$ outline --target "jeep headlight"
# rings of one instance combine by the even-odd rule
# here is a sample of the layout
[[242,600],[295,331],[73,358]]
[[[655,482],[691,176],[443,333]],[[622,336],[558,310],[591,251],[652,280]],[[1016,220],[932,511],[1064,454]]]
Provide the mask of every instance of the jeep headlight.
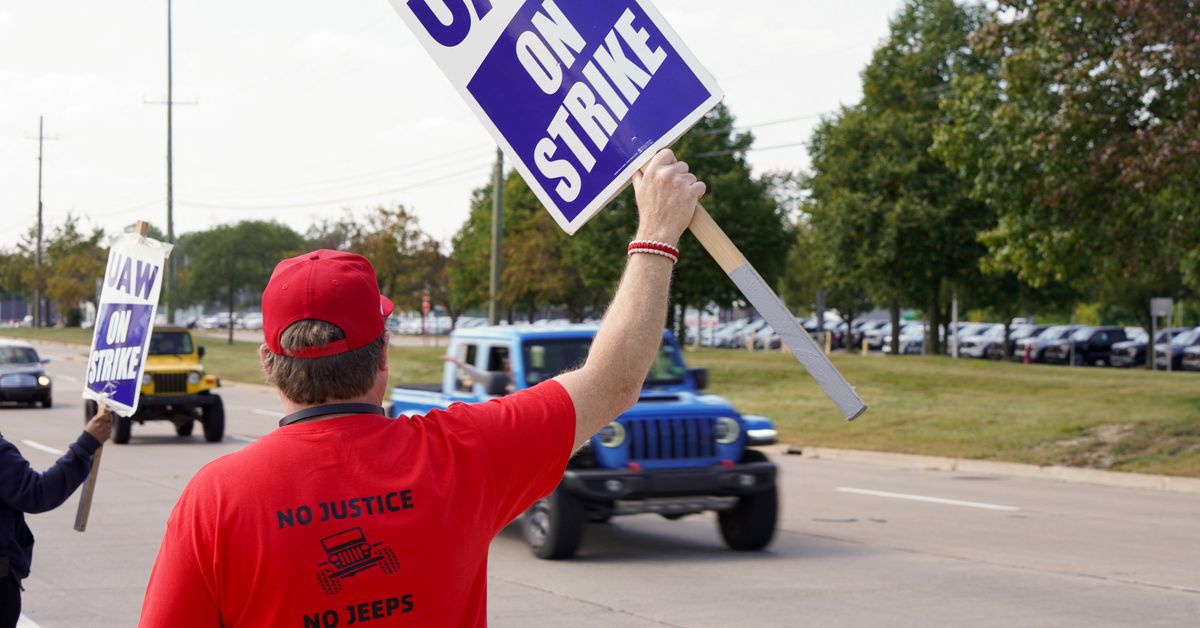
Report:
[[737,420],[729,417],[721,417],[716,420],[714,431],[714,435],[718,443],[723,444],[730,444],[736,442],[740,435],[740,426]]
[[43,374],[43,375],[38,376],[37,381],[39,386],[46,387],[50,386],[51,380],[47,375]]
[[626,436],[626,431],[623,425],[617,422],[613,422],[601,429],[598,436],[600,442],[604,447],[615,448],[620,446],[624,443]]
[[194,371],[188,374],[188,386],[198,386],[201,381],[201,374],[198,372]]
[[150,373],[144,373],[142,377],[141,384],[143,386],[149,386],[153,384],[153,379]]

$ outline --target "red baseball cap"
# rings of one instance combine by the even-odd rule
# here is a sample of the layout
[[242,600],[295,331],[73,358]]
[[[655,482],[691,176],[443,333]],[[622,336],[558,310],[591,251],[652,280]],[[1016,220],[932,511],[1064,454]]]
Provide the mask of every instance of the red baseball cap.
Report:
[[[360,348],[376,340],[385,331],[385,320],[393,311],[395,305],[387,298],[380,294],[374,269],[368,260],[360,255],[330,250],[320,250],[282,261],[277,265],[263,294],[262,305],[265,342],[274,354],[302,358],[316,358],[334,355]],[[281,335],[293,323],[309,319],[320,320],[337,326],[344,332],[345,338],[324,345],[286,353],[281,344]]]

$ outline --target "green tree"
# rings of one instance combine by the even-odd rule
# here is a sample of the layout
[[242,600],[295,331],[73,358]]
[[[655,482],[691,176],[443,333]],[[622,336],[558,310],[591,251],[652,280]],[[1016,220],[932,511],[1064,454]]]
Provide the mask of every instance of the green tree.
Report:
[[[204,231],[185,234],[180,238],[175,253],[180,271],[182,301],[194,304],[222,304],[232,319],[239,306],[245,303],[257,303],[275,266],[283,259],[301,253],[305,242],[303,237],[288,227],[275,222],[243,221],[232,225],[223,225]],[[233,343],[233,325],[230,324],[228,342]]]
[[420,308],[424,291],[428,285],[424,253],[432,240],[421,228],[415,215],[401,205],[393,209],[379,207],[369,213],[361,230],[351,239],[350,250],[367,258],[374,266],[381,292],[388,297],[402,310],[413,311]]
[[82,303],[95,300],[97,292],[97,284],[103,278],[108,254],[107,249],[100,244],[104,233],[98,228],[86,234],[81,230],[76,217],[69,213],[63,224],[54,230],[45,242],[46,286],[46,295],[57,307],[64,324],[77,327],[83,319],[79,308]]
[[1196,183],[1200,176],[1200,140],[1195,132],[1200,119],[1200,42],[1194,37],[1200,26],[1200,9],[1191,1],[1108,0],[1097,3],[1083,0],[999,1],[971,44],[975,57],[983,61],[976,72],[956,76],[954,94],[942,104],[948,121],[939,130],[936,151],[972,184],[972,194],[998,211],[997,224],[983,235],[992,268],[1013,273],[1036,287],[1066,281],[1097,299],[1139,312],[1144,325],[1149,323],[1148,300],[1154,296],[1191,296],[1200,285],[1200,197]]
[[[874,54],[863,74],[864,98],[860,104],[845,108],[819,125],[811,143],[812,173],[808,180],[811,195],[807,210],[830,265],[827,275],[846,279],[845,287],[866,286],[875,301],[890,304],[893,325],[898,325],[900,303],[913,303],[925,309],[932,333],[928,334],[930,351],[940,353],[939,335],[947,283],[977,279],[981,249],[976,235],[992,223],[989,207],[969,196],[969,187],[930,150],[941,114],[938,107],[957,74],[974,71],[976,62],[967,50],[968,39],[981,19],[981,9],[975,5],[959,6],[951,0],[910,0],[891,22],[889,39]],[[893,349],[898,348],[898,337],[893,335]]]

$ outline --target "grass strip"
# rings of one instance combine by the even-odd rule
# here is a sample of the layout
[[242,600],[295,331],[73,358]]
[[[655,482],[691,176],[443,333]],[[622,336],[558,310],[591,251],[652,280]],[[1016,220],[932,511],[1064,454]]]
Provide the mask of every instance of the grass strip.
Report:
[[[872,408],[857,422],[847,424],[805,371],[787,354],[703,349],[686,353],[691,366],[710,368],[712,392],[728,397],[742,413],[766,415],[776,421],[784,443],[1026,463],[1042,465],[1055,464],[1137,472],[1200,477],[1200,373],[1154,373],[1143,369],[1074,368],[933,357],[834,356],[834,361]],[[255,342],[236,342],[231,345],[214,338],[200,337],[207,349],[206,370],[230,381],[262,383]],[[392,348],[389,352],[392,384],[440,382],[442,348]],[[87,345],[92,337],[87,329],[0,329],[0,335]]]

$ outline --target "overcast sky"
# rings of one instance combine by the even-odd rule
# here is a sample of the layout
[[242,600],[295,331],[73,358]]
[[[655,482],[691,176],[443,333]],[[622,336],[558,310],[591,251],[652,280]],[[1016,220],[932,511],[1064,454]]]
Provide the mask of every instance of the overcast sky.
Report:
[[[179,233],[245,219],[275,219],[303,231],[315,220],[384,203],[401,203],[415,210],[428,232],[446,241],[466,218],[470,191],[488,180],[495,145],[385,0],[175,0],[175,99],[199,103],[175,108],[175,221]],[[166,0],[38,0],[0,0],[0,247],[10,247],[36,221],[37,141],[38,115],[46,116],[46,133],[59,139],[46,142],[44,200],[47,223],[56,226],[70,210],[112,233],[142,217],[165,228],[165,107],[144,102],[164,99],[166,87]],[[749,156],[757,171],[807,167],[805,146],[818,115],[861,98],[859,73],[882,38],[900,0],[655,0],[656,5],[720,83],[740,124],[752,127],[758,149]]]

